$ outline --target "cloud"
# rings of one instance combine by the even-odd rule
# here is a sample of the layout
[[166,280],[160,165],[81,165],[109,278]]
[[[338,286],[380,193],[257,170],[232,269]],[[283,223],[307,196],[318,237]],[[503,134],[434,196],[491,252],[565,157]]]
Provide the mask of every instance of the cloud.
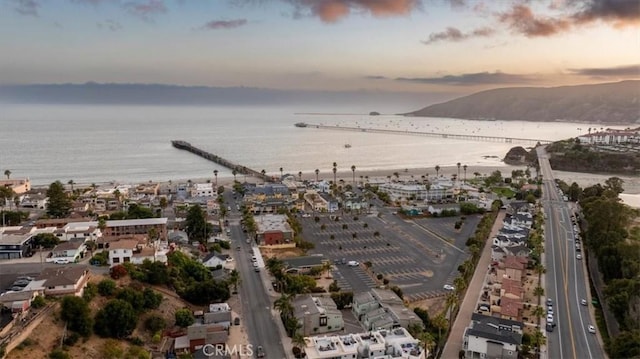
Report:
[[615,27],[634,26],[640,25],[640,6],[637,0],[565,0],[551,2],[550,10],[562,13],[556,17],[535,16],[530,7],[523,3],[514,5],[509,11],[497,14],[498,20],[516,32],[529,37],[550,36],[567,31],[575,27],[599,21],[611,24]]
[[421,1],[417,0],[284,0],[294,6],[294,17],[300,17],[306,15],[319,17],[323,22],[330,23],[334,23],[349,15],[353,12],[369,13],[376,17],[405,16],[409,14],[420,6]]
[[528,6],[520,4],[514,5],[510,11],[498,15],[499,21],[505,24],[511,29],[528,37],[549,36],[553,35],[562,31],[568,30],[571,26],[571,21],[564,19],[556,19],[549,17],[536,17]]
[[163,0],[142,0],[140,1],[131,1],[123,4],[124,7],[129,13],[146,21],[151,21],[153,16],[159,14],[166,13],[167,9],[165,5]]
[[108,19],[103,23],[97,23],[98,28],[103,29],[103,28],[107,29],[111,31],[117,31],[122,29],[122,25],[118,22],[117,21]]
[[32,16],[36,17],[39,15],[38,11],[41,5],[40,1],[34,0],[10,0],[10,3],[14,5],[14,10],[18,13],[25,16]]
[[574,74],[582,76],[587,76],[599,78],[607,77],[626,78],[636,78],[640,77],[640,64],[635,65],[629,65],[612,67],[604,68],[590,68],[568,69],[568,71]]
[[248,21],[245,19],[236,19],[234,20],[216,20],[208,22],[203,26],[203,28],[208,29],[230,29],[240,27],[246,25]]
[[440,77],[422,78],[396,78],[397,81],[431,84],[460,85],[464,86],[469,85],[505,84],[527,83],[532,81],[532,79],[524,75],[510,74],[499,72],[492,73],[486,72],[481,72],[479,73],[473,73],[458,75],[449,75]]
[[365,79],[374,80],[382,80],[387,79],[387,77],[378,75],[369,75],[364,77]]
[[427,45],[438,42],[443,41],[452,41],[454,42],[466,40],[466,39],[476,37],[486,37],[490,36],[494,34],[495,30],[488,27],[479,28],[467,33],[464,33],[458,29],[453,27],[449,27],[444,31],[430,34],[428,39],[421,42]]
[[610,22],[615,26],[630,26],[640,24],[640,5],[637,0],[600,0],[578,1],[573,0],[568,4],[577,7],[577,11],[571,17],[578,23],[585,23],[599,20],[605,22]]

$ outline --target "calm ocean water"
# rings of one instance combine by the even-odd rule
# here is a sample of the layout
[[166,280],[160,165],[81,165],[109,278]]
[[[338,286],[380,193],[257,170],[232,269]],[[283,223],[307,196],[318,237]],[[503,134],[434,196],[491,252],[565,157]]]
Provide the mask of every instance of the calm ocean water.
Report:
[[[413,168],[456,165],[457,161],[468,165],[471,173],[479,166],[503,166],[500,160],[514,144],[441,139],[424,137],[324,130],[293,127],[296,122],[331,124],[401,130],[517,137],[557,140],[580,135],[593,125],[570,123],[541,123],[467,120],[392,116],[367,116],[364,111],[340,109],[339,113],[353,113],[348,115],[297,115],[296,112],[315,112],[311,109],[275,107],[205,107],[4,105],[0,114],[0,170],[10,169],[13,177],[29,177],[36,186],[58,180],[66,183],[71,178],[77,183],[157,181],[203,178],[212,178],[214,168],[219,171],[219,178],[232,176],[230,171],[189,153],[175,149],[169,144],[172,139],[181,139],[248,167],[278,175],[281,166],[285,173],[312,173],[317,167],[323,173],[331,173],[332,162],[337,162],[339,170],[348,170],[353,164],[360,170]],[[575,174],[588,181],[593,175]]]

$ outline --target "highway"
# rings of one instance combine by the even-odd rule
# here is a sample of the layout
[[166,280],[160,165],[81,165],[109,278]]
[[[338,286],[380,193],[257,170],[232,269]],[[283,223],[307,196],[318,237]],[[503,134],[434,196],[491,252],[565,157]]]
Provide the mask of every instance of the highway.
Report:
[[538,158],[543,179],[543,202],[545,217],[545,257],[546,261],[545,290],[545,297],[553,299],[554,319],[556,326],[553,332],[547,334],[548,358],[561,359],[606,358],[606,356],[596,334],[588,332],[589,325],[596,327],[594,318],[590,316],[589,306],[581,305],[580,300],[585,299],[591,306],[591,298],[588,286],[587,272],[582,259],[577,259],[577,253],[575,247],[576,240],[571,218],[572,210],[568,202],[564,201],[556,186],[546,152],[543,147],[538,147]]
[[[246,243],[247,236],[243,231],[240,224],[241,214],[237,209],[233,197],[229,192],[225,190],[225,203],[229,204],[231,208],[228,215],[231,243],[234,253],[231,254],[235,259],[236,270],[239,272],[241,281],[238,287],[239,295],[242,302],[242,323],[248,332],[249,343],[253,345],[254,350],[259,345],[263,347],[267,358],[286,358],[277,324],[272,314],[272,301],[263,284],[263,276],[267,275],[265,265],[260,258],[261,271],[256,273],[252,263],[253,249],[253,243]],[[240,250],[234,250],[239,246]]]

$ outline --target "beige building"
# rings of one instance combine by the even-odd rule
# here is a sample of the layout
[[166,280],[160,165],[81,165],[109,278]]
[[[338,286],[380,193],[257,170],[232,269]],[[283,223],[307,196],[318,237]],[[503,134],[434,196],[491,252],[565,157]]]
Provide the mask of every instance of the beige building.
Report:
[[314,297],[309,294],[296,296],[292,304],[294,308],[294,315],[300,325],[300,333],[305,336],[330,332],[339,331],[344,328],[344,323],[341,312],[337,308],[336,304],[331,298],[325,297]]
[[29,178],[23,179],[0,179],[0,186],[7,187],[12,189],[14,193],[19,195],[27,192],[31,190],[31,184]]

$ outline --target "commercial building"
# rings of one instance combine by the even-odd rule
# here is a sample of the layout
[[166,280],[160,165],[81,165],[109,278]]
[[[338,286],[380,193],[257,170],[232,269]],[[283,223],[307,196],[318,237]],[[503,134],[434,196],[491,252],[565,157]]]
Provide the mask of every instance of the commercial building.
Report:
[[294,309],[293,313],[299,324],[299,331],[302,335],[306,336],[314,334],[319,334],[343,330],[344,324],[342,314],[332,299],[328,297],[314,297],[309,294],[296,296],[292,304]]
[[294,234],[292,229],[287,220],[287,216],[283,215],[265,214],[264,215],[256,216],[255,221],[257,229],[256,232],[256,239],[259,244],[264,245],[270,245],[290,243],[293,242]]

